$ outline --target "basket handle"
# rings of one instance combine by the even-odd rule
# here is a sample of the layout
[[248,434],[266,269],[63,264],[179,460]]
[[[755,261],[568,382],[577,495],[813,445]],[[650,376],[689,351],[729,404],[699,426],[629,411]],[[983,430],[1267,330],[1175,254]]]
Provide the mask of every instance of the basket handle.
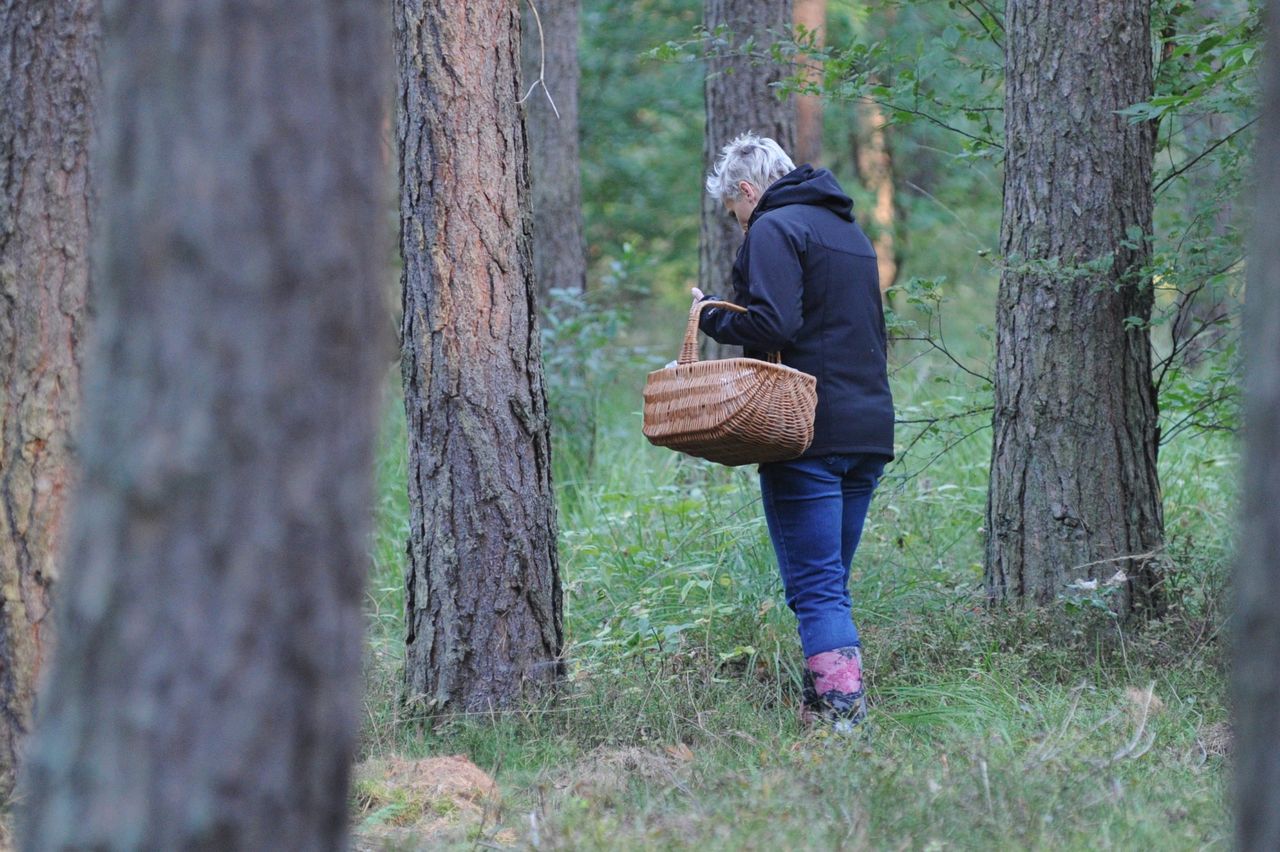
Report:
[[[697,334],[699,329],[699,320],[703,309],[708,307],[725,308],[738,313],[747,313],[747,308],[731,302],[715,300],[702,300],[694,303],[691,308],[680,354],[677,362],[680,366],[698,362]],[[781,358],[780,353],[774,352],[769,354],[769,359],[772,363],[781,364]]]

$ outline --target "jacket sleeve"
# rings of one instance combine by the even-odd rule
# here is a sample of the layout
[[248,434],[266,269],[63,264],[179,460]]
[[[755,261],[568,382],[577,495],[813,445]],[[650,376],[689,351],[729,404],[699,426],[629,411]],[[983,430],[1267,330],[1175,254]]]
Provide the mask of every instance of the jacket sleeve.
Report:
[[798,236],[790,233],[772,217],[762,217],[755,222],[748,232],[744,246],[747,290],[746,313],[710,309],[704,312],[699,328],[718,342],[766,352],[781,351],[789,346],[802,326],[803,267]]

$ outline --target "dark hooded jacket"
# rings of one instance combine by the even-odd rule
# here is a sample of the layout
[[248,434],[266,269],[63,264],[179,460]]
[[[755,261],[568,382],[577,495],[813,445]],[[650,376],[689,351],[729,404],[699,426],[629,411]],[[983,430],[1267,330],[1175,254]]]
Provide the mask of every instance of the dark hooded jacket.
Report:
[[816,376],[818,397],[814,441],[803,457],[845,453],[867,453],[893,457],[894,412],[887,374],[885,325],[874,249],[852,216],[852,202],[829,171],[803,165],[769,186],[756,206],[732,271],[733,301],[748,308],[746,314],[712,309],[704,310],[700,329],[720,343],[743,346],[747,356],[762,357],[779,350],[784,364]]

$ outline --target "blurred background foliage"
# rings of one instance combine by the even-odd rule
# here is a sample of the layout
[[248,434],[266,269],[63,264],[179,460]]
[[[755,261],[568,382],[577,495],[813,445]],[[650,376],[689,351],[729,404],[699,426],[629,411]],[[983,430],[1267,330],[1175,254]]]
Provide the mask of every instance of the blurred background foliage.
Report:
[[[1003,57],[1001,0],[830,0],[825,49],[798,32],[758,60],[790,63],[796,73],[783,89],[821,91],[825,106],[823,164],[855,199],[855,214],[874,237],[874,193],[860,181],[856,157],[868,103],[879,107],[892,156],[899,274],[888,297],[898,456],[877,494],[850,581],[860,627],[867,640],[875,748],[830,749],[797,731],[793,717],[799,649],[774,566],[752,468],[725,469],[652,447],[639,434],[643,375],[675,356],[697,274],[706,54],[726,41],[701,29],[702,5],[694,0],[582,0],[580,155],[589,270],[587,291],[553,290],[543,306],[542,343],[551,408],[570,679],[559,697],[508,720],[460,719],[429,732],[405,724],[396,698],[403,658],[403,547],[407,531],[403,415],[390,407],[381,461],[363,750],[420,754],[465,752],[503,779],[512,824],[553,848],[775,847],[1048,848],[1227,848],[1225,588],[1231,556],[1238,460],[1236,339],[1243,287],[1242,228],[1261,32],[1255,0],[1156,0],[1156,91],[1123,117],[1158,130],[1155,233],[1150,277],[1158,305],[1150,326],[1161,405],[1160,473],[1169,558],[1169,613],[1135,636],[1120,630],[1101,587],[1079,587],[1051,607],[1029,612],[986,608],[982,572],[990,436],[994,309],[1001,270]],[[549,782],[619,747],[667,755],[676,742],[692,750],[690,785],[635,777],[611,792]],[[1165,709],[1149,728],[1153,695]],[[799,72],[820,67],[820,82]]]
[[[896,389],[903,403],[914,404],[908,384],[958,381],[964,394],[984,393],[994,346],[991,330],[1000,275],[999,232],[1002,205],[1003,3],[998,0],[830,0],[825,49],[816,49],[807,33],[796,32],[757,60],[787,63],[795,72],[778,93],[819,92],[825,100],[823,166],[831,169],[855,201],[855,215],[874,238],[877,226],[868,214],[875,198],[858,177],[859,105],[875,104],[886,122],[895,194],[895,240],[901,263],[896,285],[887,296],[898,369],[909,366],[911,381]],[[1168,437],[1184,430],[1230,429],[1236,424],[1236,320],[1242,300],[1243,205],[1236,201],[1246,177],[1255,115],[1260,16],[1257,0],[1160,0],[1152,6],[1157,88],[1151,100],[1128,109],[1126,120],[1148,123],[1157,134],[1156,233],[1132,237],[1153,240],[1152,280],[1158,295],[1151,331]],[[707,164],[702,162],[704,54],[724,41],[701,27],[701,4],[690,0],[583,0],[581,122],[583,191],[590,268],[588,301],[605,310],[626,309],[612,324],[620,340],[653,348],[655,360],[674,349],[681,332],[688,288],[697,278],[698,204]]]

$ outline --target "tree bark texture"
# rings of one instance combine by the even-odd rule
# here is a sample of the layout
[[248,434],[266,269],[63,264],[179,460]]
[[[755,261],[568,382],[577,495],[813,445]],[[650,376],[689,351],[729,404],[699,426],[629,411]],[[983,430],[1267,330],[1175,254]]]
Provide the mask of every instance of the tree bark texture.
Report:
[[986,583],[991,596],[1043,604],[1075,580],[1126,575],[1115,600],[1120,609],[1158,609],[1163,516],[1156,466],[1157,416],[1148,333],[1141,325],[1150,315],[1153,291],[1140,272],[1148,260],[1152,217],[1152,135],[1149,126],[1131,124],[1115,111],[1152,96],[1152,71],[1149,4],[1138,0],[1089,0],[1082,5],[1042,0],[1011,0],[1006,7],[1006,151],[1002,247],[1005,263],[998,296],[994,437],[987,519]]
[[93,200],[89,150],[96,115],[100,13],[99,0],[50,4],[33,0],[0,3],[0,217],[0,373],[4,393],[0,421],[0,803],[11,794],[21,746],[31,724],[37,678],[52,649],[51,597],[73,470],[71,430],[79,406],[81,358],[89,280],[90,225]]
[[547,293],[554,288],[582,291],[586,285],[586,259],[582,211],[579,148],[579,74],[578,45],[580,0],[535,0],[542,31],[533,13],[534,6],[526,2],[523,26],[525,92],[542,75],[546,88],[536,87],[525,102],[533,200],[533,254],[535,277],[541,303],[545,305]]
[[[818,166],[822,158],[823,124],[823,103],[820,95],[800,94],[795,97],[796,113],[795,150],[791,153],[796,164],[808,163]],[[793,21],[798,31],[801,26],[808,32],[813,33],[813,45],[817,48],[824,47],[827,9],[827,0],[794,0]],[[821,74],[815,71],[810,77],[815,84],[821,82]]]
[[508,0],[452,4],[397,0],[397,48],[400,73],[401,247],[404,260],[403,287],[402,369],[409,440],[410,527],[406,576],[406,699],[432,713],[501,709],[513,707],[526,689],[543,689],[557,678],[563,635],[547,407],[541,363],[532,265],[526,141],[519,107],[519,9]]
[[1235,648],[1232,684],[1236,726],[1235,781],[1237,847],[1244,852],[1280,849],[1280,612],[1275,604],[1280,597],[1280,476],[1276,476],[1280,458],[1280,208],[1273,202],[1280,190],[1280,0],[1267,3],[1269,50],[1263,73],[1262,123],[1257,135],[1254,183],[1255,202],[1244,323],[1245,393],[1244,407],[1245,423],[1242,512],[1235,580]]
[[[754,54],[766,52],[773,39],[769,31],[781,32],[792,20],[792,0],[704,0],[704,25],[713,32],[723,25],[732,44],[708,56],[705,89],[706,122],[704,161],[709,169],[724,146],[736,136],[749,131],[774,139],[789,155],[793,153],[795,138],[795,99],[779,100],[772,85],[785,77],[785,69],[757,58],[739,56],[748,40],[755,39]],[[700,287],[705,293],[732,298],[731,269],[744,236],[739,225],[722,204],[702,191],[700,236]],[[707,357],[722,357],[741,350],[706,341]]]
[[378,282],[386,267],[384,176],[379,169],[378,106],[389,82],[387,17],[379,5],[355,0],[281,0],[267,5],[221,0],[179,5],[155,0],[107,0],[105,11],[102,158],[104,208],[93,349],[87,361],[81,476],[58,601],[60,640],[27,763],[22,840],[26,848],[281,849],[341,848],[345,845],[348,778],[357,735],[372,459],[378,394],[388,349],[378,342],[387,322]]
[[880,290],[883,294],[895,283],[900,263],[899,249],[895,238],[897,219],[896,186],[892,152],[889,144],[888,123],[879,104],[870,101],[857,107],[857,117],[861,138],[855,141],[855,160],[862,183],[874,196],[875,201],[869,218],[872,226],[869,230],[876,251]]

